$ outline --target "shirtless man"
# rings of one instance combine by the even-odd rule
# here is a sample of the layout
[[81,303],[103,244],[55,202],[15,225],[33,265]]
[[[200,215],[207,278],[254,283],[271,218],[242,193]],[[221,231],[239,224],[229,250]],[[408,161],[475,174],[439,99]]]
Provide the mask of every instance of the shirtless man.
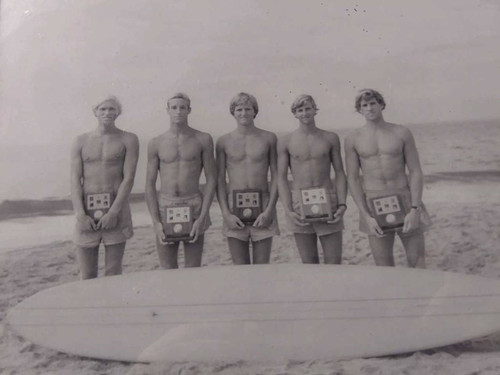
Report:
[[[188,125],[188,116],[191,111],[189,96],[182,93],[177,93],[167,101],[167,112],[170,118],[170,128],[164,133],[152,139],[148,146],[148,160],[146,182],[146,200],[153,224],[161,268],[167,269],[178,268],[178,250],[180,241],[174,242],[167,241],[162,222],[165,206],[182,205],[191,207],[194,221],[189,235],[193,239],[184,241],[185,267],[197,267],[201,266],[204,241],[204,233],[210,224],[209,210],[215,193],[216,181],[216,170],[214,156],[213,140],[209,134],[194,129]],[[206,179],[206,187],[204,193],[200,192],[199,179],[203,169]],[[160,176],[160,190],[157,196],[156,185],[158,172]]]
[[[318,109],[313,98],[308,95],[300,95],[292,104],[291,111],[299,122],[298,129],[278,140],[278,182],[280,198],[284,207],[289,225],[294,235],[297,247],[303,263],[319,263],[317,240],[318,236],[323,249],[325,263],[340,264],[342,255],[342,244],[343,216],[346,209],[346,201],[347,185],[341,157],[339,136],[335,133],[316,128],[315,117]],[[324,188],[329,196],[333,215],[332,220],[312,223],[306,222],[300,213],[301,189]],[[288,168],[290,168],[293,179],[290,192],[288,183]],[[335,172],[335,184],[333,184],[330,175],[332,165]]]
[[115,125],[115,120],[121,113],[122,108],[117,98],[110,96],[95,106],[93,110],[98,122],[97,130],[77,136],[71,151],[71,197],[77,220],[74,235],[74,240],[82,279],[96,278],[98,273],[98,253],[101,240],[105,247],[105,275],[116,275],[122,273],[122,262],[126,241],[134,235],[128,198],[133,185],[138,157],[139,145],[137,135],[118,129]]
[[[367,234],[376,265],[385,266],[394,266],[393,250],[395,231],[383,231],[377,223],[368,200],[393,194],[399,194],[407,211],[402,229],[396,231],[404,246],[410,267],[425,268],[425,248],[423,231],[429,222],[428,216],[422,203],[423,177],[418,154],[413,136],[409,129],[403,126],[385,122],[382,112],[386,105],[381,93],[371,89],[364,89],[359,92],[355,100],[355,109],[366,118],[366,124],[349,135],[345,142],[345,155],[349,189],[360,212],[360,230]],[[407,177],[406,167],[409,173]]]
[[[257,128],[253,122],[258,112],[258,104],[254,96],[246,93],[239,93],[230,101],[230,112],[236,120],[237,129],[221,137],[217,142],[216,149],[218,173],[218,200],[221,208],[224,221],[223,226],[223,234],[227,237],[229,250],[234,264],[260,264],[269,263],[273,236],[279,235],[279,231],[275,207],[278,193],[276,180],[277,164],[276,147],[277,139],[274,133]],[[253,223],[245,223],[237,216],[233,206],[233,192],[236,190],[260,191],[262,200],[262,212],[258,215]],[[250,257],[250,241],[252,245],[252,257]],[[268,172],[270,172],[270,183],[268,183]],[[229,177],[226,183],[226,171]]]

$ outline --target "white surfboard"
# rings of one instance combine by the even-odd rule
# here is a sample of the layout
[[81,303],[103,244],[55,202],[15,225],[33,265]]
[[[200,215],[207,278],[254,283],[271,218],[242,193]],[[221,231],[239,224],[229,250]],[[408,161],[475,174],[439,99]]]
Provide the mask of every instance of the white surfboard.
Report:
[[387,355],[441,346],[483,336],[500,330],[500,280],[436,271],[380,267],[286,264],[279,265],[207,267],[196,269],[142,272],[70,283],[42,291],[20,303],[8,314],[8,322],[15,331],[31,342],[61,351],[89,357],[129,361],[196,361],[235,360],[266,361],[332,359]]

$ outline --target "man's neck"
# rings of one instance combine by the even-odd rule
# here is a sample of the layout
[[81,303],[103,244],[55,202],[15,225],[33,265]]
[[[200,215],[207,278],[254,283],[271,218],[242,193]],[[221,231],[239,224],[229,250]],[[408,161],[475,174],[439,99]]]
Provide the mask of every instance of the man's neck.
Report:
[[116,132],[118,129],[115,124],[114,122],[112,123],[105,124],[103,123],[99,123],[97,128],[96,131],[99,134],[108,134]]
[[254,132],[256,128],[254,123],[252,122],[251,124],[247,124],[245,125],[241,124],[237,124],[237,132],[243,134],[248,134]]
[[175,123],[171,122],[170,127],[170,131],[177,134],[180,133],[182,133],[188,130],[189,128],[188,122],[186,121],[187,122],[183,122]]
[[317,129],[314,119],[312,121],[306,124],[301,122],[299,122],[299,131],[306,133],[310,133],[316,131]]
[[375,120],[366,120],[365,126],[372,128],[375,127],[380,127],[386,125],[386,123],[383,117],[381,116],[379,119]]

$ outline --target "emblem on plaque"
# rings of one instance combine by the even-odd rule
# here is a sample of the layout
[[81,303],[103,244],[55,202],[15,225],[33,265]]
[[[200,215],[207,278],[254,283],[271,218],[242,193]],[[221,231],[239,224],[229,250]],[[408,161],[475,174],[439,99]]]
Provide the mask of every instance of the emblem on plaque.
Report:
[[98,222],[109,210],[113,202],[113,193],[99,193],[95,194],[85,194],[85,208],[87,215],[93,218],[95,222]]
[[243,223],[249,224],[253,223],[262,212],[262,194],[260,190],[245,189],[247,190],[234,190],[232,194],[233,194],[233,214],[237,216]]
[[402,228],[404,224],[404,219],[406,215],[406,211],[401,196],[398,194],[369,199],[373,214],[380,228],[384,231],[393,231]]
[[301,189],[300,194],[300,205],[301,215],[304,221],[309,222],[317,222],[328,221],[333,219],[332,209],[329,195],[326,188],[311,188],[309,189]]
[[167,242],[176,242],[189,240],[193,239],[190,235],[193,223],[193,217],[192,206],[186,205],[174,205],[172,206],[167,206],[163,207],[164,213],[162,222],[165,236]]

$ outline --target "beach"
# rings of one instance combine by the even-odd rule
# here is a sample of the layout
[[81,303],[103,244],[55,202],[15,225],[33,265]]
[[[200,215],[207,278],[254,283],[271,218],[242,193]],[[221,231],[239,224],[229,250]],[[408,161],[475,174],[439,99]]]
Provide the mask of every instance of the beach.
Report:
[[[78,280],[79,276],[73,247],[70,241],[57,241],[52,243],[13,250],[0,255],[0,303],[1,309],[0,374],[274,374],[454,374],[500,374],[500,334],[426,351],[386,357],[335,361],[318,361],[298,362],[291,359],[285,363],[266,364],[237,361],[233,362],[200,363],[194,362],[142,364],[90,359],[57,352],[30,343],[6,329],[4,319],[9,309],[38,291],[68,282]],[[434,224],[426,235],[426,260],[428,269],[457,272],[495,278],[500,278],[498,215],[500,209],[499,174],[494,172],[444,174],[428,177],[424,190],[424,200]],[[135,236],[127,242],[123,273],[160,269],[151,225],[142,223],[135,227]],[[373,260],[369,250],[366,236],[358,231],[358,213],[350,196],[345,221],[343,264],[373,265]],[[231,261],[226,242],[221,233],[222,219],[218,205],[214,202],[210,211],[213,224],[206,234],[203,266],[230,265]],[[282,206],[277,204],[282,235],[274,239],[270,263],[301,263],[292,234],[286,227]],[[395,256],[397,267],[406,267],[406,260],[400,242],[396,239]],[[146,215],[146,204],[138,202],[133,205],[134,216]],[[183,256],[180,250],[180,262],[182,267]]]

